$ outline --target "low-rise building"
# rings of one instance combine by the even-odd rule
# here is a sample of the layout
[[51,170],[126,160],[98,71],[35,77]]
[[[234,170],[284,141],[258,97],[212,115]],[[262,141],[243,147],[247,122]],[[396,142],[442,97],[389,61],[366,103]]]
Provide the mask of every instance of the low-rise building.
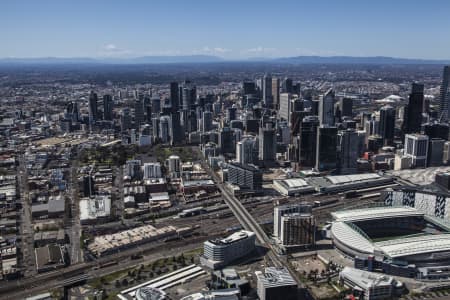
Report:
[[80,220],[82,224],[88,224],[94,222],[101,221],[105,221],[109,219],[111,214],[111,199],[110,195],[97,195],[92,198],[85,198],[80,200]]
[[293,300],[298,299],[298,291],[297,284],[289,272],[286,268],[281,268],[269,267],[265,269],[264,273],[260,271],[256,271],[255,274],[257,278],[257,293],[260,300]]
[[386,299],[390,299],[399,293],[403,290],[403,284],[395,280],[393,277],[385,275],[347,267],[345,267],[339,274],[339,281],[343,284],[348,286],[353,289],[355,293],[361,296],[360,299],[369,300]]

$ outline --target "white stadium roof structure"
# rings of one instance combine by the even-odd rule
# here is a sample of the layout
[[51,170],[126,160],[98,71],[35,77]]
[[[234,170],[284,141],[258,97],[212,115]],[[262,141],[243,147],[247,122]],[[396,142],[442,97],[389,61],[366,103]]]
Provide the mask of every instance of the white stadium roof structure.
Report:
[[350,210],[346,210],[338,211],[331,213],[334,220],[344,222],[354,222],[358,221],[379,219],[400,217],[415,216],[424,216],[424,213],[410,207],[402,206],[400,207],[381,207],[369,208]]
[[355,256],[381,255],[386,258],[393,259],[410,256],[425,254],[431,258],[435,257],[437,261],[443,255],[447,257],[450,255],[450,233],[430,234],[411,236],[407,236],[384,241],[374,242],[357,226],[352,222],[386,219],[398,217],[418,217],[422,216],[427,220],[448,230],[448,224],[441,224],[438,222],[434,222],[435,218],[430,218],[423,213],[411,207],[378,207],[371,208],[332,212],[334,221],[331,228],[331,232],[334,243],[336,247],[350,255]]
[[440,234],[438,235],[429,235],[412,237],[399,239],[380,242],[374,243],[375,247],[380,249],[387,257],[393,258],[426,253],[430,253],[445,251],[450,251],[450,234]]

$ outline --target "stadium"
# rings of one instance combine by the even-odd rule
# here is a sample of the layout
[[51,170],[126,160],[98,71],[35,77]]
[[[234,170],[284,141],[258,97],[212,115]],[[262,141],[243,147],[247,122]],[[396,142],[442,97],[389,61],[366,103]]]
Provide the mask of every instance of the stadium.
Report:
[[450,224],[438,217],[429,215],[418,209],[407,206],[386,206],[380,207],[339,211],[332,213],[333,221],[331,229],[331,237],[336,248],[345,255],[353,258],[356,268],[381,271],[393,275],[409,277],[415,277],[419,279],[437,280],[450,279]]

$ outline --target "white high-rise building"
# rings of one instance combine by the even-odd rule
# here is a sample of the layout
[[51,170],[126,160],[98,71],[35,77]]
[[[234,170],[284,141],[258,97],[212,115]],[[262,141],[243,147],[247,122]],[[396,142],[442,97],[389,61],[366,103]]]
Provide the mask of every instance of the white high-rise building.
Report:
[[322,94],[319,104],[319,115],[320,125],[323,125],[334,126],[335,122],[334,117],[334,113],[335,95],[334,91],[330,88],[323,96]]
[[252,164],[256,162],[257,158],[257,151],[258,151],[256,138],[252,136],[244,136],[241,141],[236,144],[236,161],[241,164]]
[[404,151],[404,155],[412,158],[412,167],[421,167],[425,168],[427,165],[428,148],[429,140],[428,136],[419,134],[406,134],[405,137]]
[[171,155],[166,161],[167,166],[168,168],[169,174],[171,178],[179,178],[181,173],[181,164],[180,157],[176,155]]

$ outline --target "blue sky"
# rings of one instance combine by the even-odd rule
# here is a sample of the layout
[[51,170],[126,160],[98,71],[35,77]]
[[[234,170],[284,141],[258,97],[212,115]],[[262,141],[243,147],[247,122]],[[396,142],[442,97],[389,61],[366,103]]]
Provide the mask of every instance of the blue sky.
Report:
[[294,0],[131,0],[1,0],[0,5],[0,57],[131,57],[147,55],[182,55],[203,54],[216,55],[227,58],[272,57],[303,55],[317,55],[388,56],[414,58],[450,59],[450,0],[316,0],[312,1]]

